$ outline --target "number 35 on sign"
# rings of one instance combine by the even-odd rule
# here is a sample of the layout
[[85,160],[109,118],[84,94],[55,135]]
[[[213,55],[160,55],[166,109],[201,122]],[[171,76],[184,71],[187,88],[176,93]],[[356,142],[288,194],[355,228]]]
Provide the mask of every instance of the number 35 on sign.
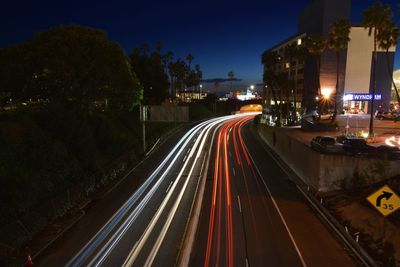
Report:
[[400,197],[388,186],[386,185],[381,188],[369,196],[368,195],[367,199],[383,216],[387,216],[394,212],[398,209],[400,208]]

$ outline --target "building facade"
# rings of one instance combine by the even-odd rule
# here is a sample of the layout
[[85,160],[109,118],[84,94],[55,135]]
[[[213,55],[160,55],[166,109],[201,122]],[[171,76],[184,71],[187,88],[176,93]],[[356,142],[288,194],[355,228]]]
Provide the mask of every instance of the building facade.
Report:
[[[320,57],[320,66],[318,70],[318,56],[307,55],[302,63],[297,66],[295,75],[297,94],[296,98],[301,99],[301,108],[312,108],[316,106],[316,99],[318,95],[318,83],[321,87],[321,92],[331,96],[332,100],[336,93],[340,94],[338,106],[346,111],[357,111],[365,113],[370,112],[370,103],[372,96],[374,64],[373,56],[374,52],[373,37],[368,35],[368,30],[360,26],[352,26],[350,30],[350,41],[347,49],[343,49],[340,54],[338,93],[336,89],[336,77],[337,67],[335,52],[326,48]],[[312,0],[299,15],[298,34],[267,50],[277,52],[279,56],[283,55],[280,50],[288,43],[293,42],[300,38],[302,43],[311,35],[318,34],[327,37],[331,25],[338,19],[350,19],[351,0]],[[389,50],[388,58],[383,50],[378,50],[377,53],[375,106],[389,106],[391,97],[391,75],[393,68],[395,46]],[[272,103],[269,94],[266,94],[266,103]],[[284,68],[276,71],[284,72]]]

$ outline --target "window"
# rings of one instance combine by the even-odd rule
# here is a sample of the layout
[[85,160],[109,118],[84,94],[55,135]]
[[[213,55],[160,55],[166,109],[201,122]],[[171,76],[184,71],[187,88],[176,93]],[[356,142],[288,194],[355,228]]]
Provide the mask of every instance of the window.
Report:
[[297,40],[297,44],[299,47],[302,43],[302,40],[303,39],[299,38]]
[[290,67],[290,63],[288,62],[286,63],[285,64],[285,69],[289,69]]

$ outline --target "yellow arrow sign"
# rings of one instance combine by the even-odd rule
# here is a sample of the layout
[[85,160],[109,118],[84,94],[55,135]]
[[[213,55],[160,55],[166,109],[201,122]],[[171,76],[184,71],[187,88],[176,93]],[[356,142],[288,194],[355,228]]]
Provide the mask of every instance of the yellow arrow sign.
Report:
[[383,216],[386,216],[394,212],[398,209],[400,208],[400,198],[389,186],[386,185],[366,198]]

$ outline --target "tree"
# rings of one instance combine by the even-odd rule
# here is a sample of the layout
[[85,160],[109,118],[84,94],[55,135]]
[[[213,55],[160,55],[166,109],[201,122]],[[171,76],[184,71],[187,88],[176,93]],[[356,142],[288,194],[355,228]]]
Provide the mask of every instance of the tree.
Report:
[[188,63],[189,68],[191,68],[191,64],[194,58],[192,54],[190,52],[186,57],[186,59]]
[[[295,72],[293,76],[291,72],[295,71],[294,66],[294,59],[297,59],[299,51],[298,50],[297,45],[296,43],[292,43],[287,46],[286,47],[284,51],[284,56],[288,64],[287,75],[287,79],[285,82],[285,87],[287,106],[286,104],[287,111],[286,109],[286,114],[289,114],[289,110],[291,106],[291,101],[289,97],[291,93],[293,97],[294,106],[294,110],[296,111],[296,94],[297,94],[295,78]],[[290,116],[288,116],[288,120],[290,121]]]
[[263,78],[264,86],[264,99],[267,99],[268,90],[270,91],[274,100],[275,104],[273,110],[277,117],[277,126],[281,126],[281,116],[280,107],[282,103],[281,98],[279,103],[276,92],[277,90],[278,78],[274,70],[276,65],[280,61],[280,57],[277,53],[273,51],[267,50],[262,55],[262,63],[264,66]]
[[327,42],[326,38],[322,35],[318,34],[314,34],[314,35],[309,36],[306,42],[306,45],[308,53],[314,56],[316,60],[316,76],[315,76],[317,87],[318,102],[318,106],[320,110],[319,114],[319,118],[320,118],[322,106],[323,104],[321,90],[320,76],[321,62],[321,56],[327,47]]
[[171,62],[172,64],[173,56],[174,58],[174,53],[170,51],[163,55],[161,55],[161,60],[164,71],[167,75],[169,78],[170,83],[169,89],[169,93],[170,97],[174,97],[173,94],[173,77],[172,77],[168,67]]
[[369,135],[371,138],[374,134],[373,125],[374,116],[375,110],[374,112],[374,107],[376,87],[376,76],[377,54],[377,48],[378,36],[381,32],[390,19],[392,15],[389,5],[383,5],[379,0],[375,4],[367,8],[363,13],[363,19],[362,21],[364,28],[368,28],[369,32],[368,31],[369,36],[373,35],[374,45],[373,62],[372,92],[370,121],[369,128]]
[[157,50],[149,56],[146,53],[150,51],[145,51],[139,48],[133,50],[130,56],[130,62],[133,70],[137,75],[140,82],[144,89],[143,94],[143,103],[149,105],[147,104],[157,105],[161,104],[168,96],[169,79],[164,69],[162,59],[162,55],[159,54],[159,50]]
[[183,60],[179,58],[174,62],[169,63],[168,68],[173,81],[173,95],[174,99],[176,97],[176,93],[181,91],[185,84],[185,79],[190,72],[190,70],[188,66]]
[[[129,62],[122,49],[118,44],[108,40],[106,33],[98,29],[73,25],[53,28],[39,33],[29,41],[21,44],[0,49],[0,64],[4,69],[6,65],[8,70],[5,74],[1,71],[0,87],[10,91],[12,95],[20,100],[35,98],[47,99],[54,102],[67,100],[80,102],[84,106],[88,107],[90,102],[97,100],[105,100],[105,103],[109,102],[113,108],[129,108],[136,104],[140,101],[142,90],[135,74],[131,70]],[[9,78],[2,76],[8,73],[13,73]]]
[[395,90],[397,101],[400,105],[400,98],[399,94],[398,89],[395,82],[394,83],[392,67],[390,63],[389,54],[389,50],[391,47],[395,47],[400,36],[400,34],[399,30],[397,26],[393,21],[389,20],[388,21],[384,23],[382,28],[381,30],[377,35],[377,40],[379,44],[379,47],[385,50],[386,59],[388,75],[389,75],[393,86]]
[[325,50],[327,46],[327,41],[324,36],[323,36],[319,34],[315,34],[308,37],[308,38],[306,42],[307,48],[308,53],[316,57],[316,63],[317,67],[316,68],[317,72],[316,74],[317,88],[317,92],[318,96],[321,96],[320,74],[321,62],[321,56],[322,54]]
[[194,88],[198,87],[201,81],[202,77],[202,72],[199,65],[197,63],[194,70],[192,69],[188,70],[188,72],[185,77],[184,81],[186,86],[193,88]]
[[332,123],[336,118],[338,110],[338,102],[339,104],[341,94],[339,86],[340,57],[340,53],[343,49],[347,48],[348,43],[350,40],[349,36],[350,32],[350,26],[351,28],[350,22],[346,19],[342,19],[337,21],[330,27],[328,35],[328,47],[334,51],[336,55],[336,85],[335,100],[334,113],[332,117]]
[[235,76],[235,73],[233,71],[229,71],[228,73],[228,77],[230,81],[230,90],[232,93],[232,82]]
[[155,45],[155,50],[157,54],[161,54],[161,51],[163,47],[162,43],[159,41],[157,41]]

